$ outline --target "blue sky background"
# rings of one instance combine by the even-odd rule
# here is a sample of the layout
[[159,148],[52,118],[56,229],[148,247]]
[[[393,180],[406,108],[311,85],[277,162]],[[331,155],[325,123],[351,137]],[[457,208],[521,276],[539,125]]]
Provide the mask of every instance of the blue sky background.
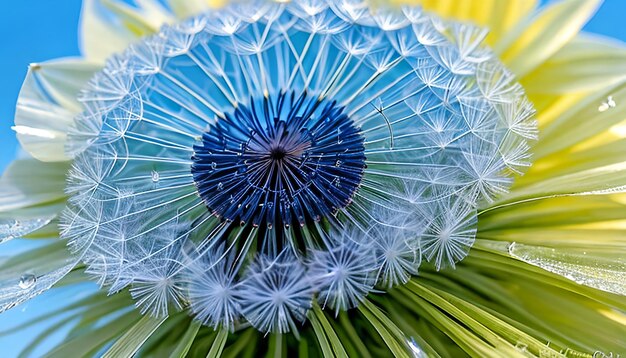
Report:
[[[14,108],[22,81],[26,73],[29,63],[45,61],[49,59],[79,55],[77,31],[81,0],[1,0],[0,8],[0,173],[15,156],[17,149],[17,142],[10,128],[13,122]],[[610,36],[626,41],[626,28],[623,23],[626,12],[626,0],[606,0],[596,15],[585,28],[586,31]],[[35,300],[10,311],[0,316],[0,332],[9,324],[24,317],[24,311],[29,311],[29,317],[34,313],[40,313],[53,308],[55,301],[70,299],[86,292],[85,287],[81,286],[59,294],[52,292],[43,295]],[[4,338],[0,337],[0,357],[12,357],[38,332],[42,331],[43,327],[35,327],[24,332]],[[25,249],[22,244],[19,248],[17,241],[2,245],[4,252]],[[64,332],[57,332],[57,338],[63,336]]]

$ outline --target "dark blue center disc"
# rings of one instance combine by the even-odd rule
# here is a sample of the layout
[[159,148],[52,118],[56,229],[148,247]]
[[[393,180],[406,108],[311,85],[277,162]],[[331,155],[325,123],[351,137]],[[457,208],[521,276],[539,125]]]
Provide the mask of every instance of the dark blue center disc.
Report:
[[349,204],[361,181],[365,167],[364,138],[351,120],[336,103],[292,93],[250,100],[250,106],[238,105],[234,112],[219,119],[203,134],[202,142],[194,146],[192,173],[199,193],[209,210],[226,220],[257,226],[266,224],[269,229],[276,225],[305,224],[307,220],[319,221]]

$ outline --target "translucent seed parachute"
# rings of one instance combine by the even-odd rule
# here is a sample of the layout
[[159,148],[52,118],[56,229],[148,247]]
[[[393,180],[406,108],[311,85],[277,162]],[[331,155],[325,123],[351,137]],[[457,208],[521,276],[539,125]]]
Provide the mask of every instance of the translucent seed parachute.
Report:
[[67,182],[68,206],[63,216],[62,235],[95,278],[112,293],[129,288],[142,312],[157,316],[167,315],[170,309],[191,306],[191,313],[205,325],[229,328],[248,323],[265,333],[296,331],[315,302],[336,312],[356,307],[374,288],[383,290],[408,281],[425,259],[439,268],[452,267],[467,255],[476,234],[476,207],[507,191],[513,176],[529,166],[528,142],[536,137],[533,109],[513,77],[481,43],[486,32],[467,25],[443,21],[414,8],[373,10],[358,1],[294,1],[287,3],[251,2],[237,4],[162,29],[160,33],[130,46],[124,53],[113,56],[79,96],[85,110],[75,119],[66,150],[76,157]]

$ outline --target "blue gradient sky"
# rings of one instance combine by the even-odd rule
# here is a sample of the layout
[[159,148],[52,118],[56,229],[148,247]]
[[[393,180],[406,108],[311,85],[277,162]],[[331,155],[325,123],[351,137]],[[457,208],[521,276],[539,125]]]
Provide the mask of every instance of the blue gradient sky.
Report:
[[[58,57],[79,56],[77,34],[78,20],[81,0],[2,0],[0,4],[0,40],[2,44],[0,51],[0,173],[16,154],[17,142],[10,128],[13,121],[14,107],[20,87],[29,63],[39,62]],[[606,35],[626,41],[626,29],[623,22],[626,6],[626,0],[607,0],[596,15],[584,29],[587,31]],[[54,308],[54,300],[63,300],[80,293],[74,290],[61,296],[48,293],[34,301],[10,311],[0,317],[0,332],[8,322],[14,323],[25,309],[31,314]],[[0,338],[0,357],[11,357],[43,327],[35,327],[17,336],[12,336],[9,340]],[[3,249],[13,250],[10,243],[4,245]],[[57,332],[61,337],[64,332]]]

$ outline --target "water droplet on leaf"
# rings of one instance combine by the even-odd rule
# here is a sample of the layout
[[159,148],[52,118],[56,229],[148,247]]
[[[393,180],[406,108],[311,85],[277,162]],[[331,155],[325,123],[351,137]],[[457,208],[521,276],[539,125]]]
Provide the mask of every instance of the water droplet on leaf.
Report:
[[19,220],[13,219],[0,219],[0,243],[16,238],[22,237],[39,229],[51,222],[55,215],[51,216],[32,219]]
[[608,110],[616,107],[616,103],[612,96],[608,96],[606,100],[602,102],[598,109],[599,112],[604,112]]
[[515,243],[511,243],[508,248],[509,254],[515,258],[566,278],[579,284],[620,295],[626,295],[626,259],[619,253],[593,253],[574,249],[542,247]]
[[21,289],[28,289],[32,287],[36,282],[36,276],[32,274],[25,274],[23,275],[22,275],[18,284]]

